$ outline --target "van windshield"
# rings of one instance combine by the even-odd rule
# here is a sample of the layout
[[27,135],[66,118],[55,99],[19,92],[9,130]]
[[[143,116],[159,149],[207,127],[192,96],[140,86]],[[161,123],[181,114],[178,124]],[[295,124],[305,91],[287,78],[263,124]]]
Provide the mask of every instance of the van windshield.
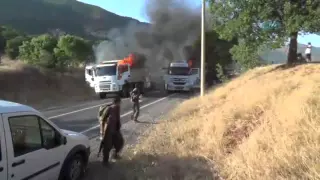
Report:
[[169,75],[189,75],[190,73],[190,68],[188,67],[169,67],[168,72]]
[[116,65],[110,65],[112,66],[108,66],[98,67],[96,69],[96,76],[111,76],[116,75],[117,67]]

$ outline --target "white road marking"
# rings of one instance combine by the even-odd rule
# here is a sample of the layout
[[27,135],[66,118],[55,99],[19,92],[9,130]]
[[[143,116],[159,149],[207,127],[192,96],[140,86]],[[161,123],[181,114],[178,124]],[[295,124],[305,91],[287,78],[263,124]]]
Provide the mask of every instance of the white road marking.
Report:
[[[100,106],[103,105],[107,104],[108,103],[104,103],[97,105],[88,107],[86,108],[81,109],[73,111],[66,113],[61,114],[47,118],[50,119],[48,120],[53,119],[59,117],[65,116],[71,114],[72,114],[83,111],[90,109],[92,109]],[[123,98],[125,99],[121,99],[123,100],[127,100],[130,98]]]
[[[142,109],[157,103],[166,99],[176,94],[172,94],[168,96],[167,96],[152,102],[140,107],[140,109]],[[100,127],[99,123],[98,125],[92,127],[80,132],[82,134],[90,131]],[[120,116],[121,118],[126,116],[132,113],[133,112],[132,110],[130,111],[125,113]]]

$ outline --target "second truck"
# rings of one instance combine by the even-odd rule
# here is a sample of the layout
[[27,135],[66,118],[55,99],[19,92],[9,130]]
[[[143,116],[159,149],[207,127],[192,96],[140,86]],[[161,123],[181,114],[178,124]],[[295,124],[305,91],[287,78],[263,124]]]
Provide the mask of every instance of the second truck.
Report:
[[199,75],[199,68],[192,68],[191,64],[186,61],[178,61],[174,62],[171,62],[167,68],[167,72],[164,77],[164,86],[165,90],[169,93],[173,91],[189,91],[189,92],[193,90],[198,87],[198,82],[200,82]]

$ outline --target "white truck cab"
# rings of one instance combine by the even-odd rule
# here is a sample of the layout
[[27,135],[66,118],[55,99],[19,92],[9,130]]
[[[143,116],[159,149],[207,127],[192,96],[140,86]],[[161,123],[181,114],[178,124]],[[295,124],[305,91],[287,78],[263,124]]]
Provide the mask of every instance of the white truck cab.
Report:
[[190,91],[193,89],[193,85],[194,83],[190,77],[191,73],[191,68],[190,68],[188,63],[184,61],[180,61],[178,62],[174,62],[170,63],[168,69],[167,67],[167,72],[165,76],[164,75],[165,86],[165,90],[168,92],[180,90],[178,91]]
[[78,133],[60,129],[54,124],[48,120],[38,111],[28,106],[12,102],[0,100],[0,180],[23,180],[27,179],[38,180],[76,180],[80,179],[86,169],[90,152],[89,140],[88,137]]
[[[86,71],[86,79],[89,79],[90,86],[94,88],[95,92],[101,99],[106,97],[106,94],[119,94],[125,97],[129,97],[129,92],[134,88],[134,84],[139,84],[141,89],[140,90],[143,94],[143,90],[145,87],[145,83],[147,79],[146,77],[145,68],[131,68],[129,64],[121,64],[117,63],[122,60],[107,60],[109,61],[104,61],[94,66],[89,66],[85,68],[92,71]],[[90,75],[89,72],[93,72]]]

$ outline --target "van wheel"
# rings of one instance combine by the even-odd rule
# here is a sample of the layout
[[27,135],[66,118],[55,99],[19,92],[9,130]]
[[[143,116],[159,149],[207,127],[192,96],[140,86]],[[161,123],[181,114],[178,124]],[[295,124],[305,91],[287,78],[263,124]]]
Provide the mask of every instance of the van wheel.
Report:
[[67,165],[66,173],[65,176],[65,180],[79,180],[84,176],[85,170],[85,164],[83,158],[80,154],[76,154],[73,158],[70,159]]

